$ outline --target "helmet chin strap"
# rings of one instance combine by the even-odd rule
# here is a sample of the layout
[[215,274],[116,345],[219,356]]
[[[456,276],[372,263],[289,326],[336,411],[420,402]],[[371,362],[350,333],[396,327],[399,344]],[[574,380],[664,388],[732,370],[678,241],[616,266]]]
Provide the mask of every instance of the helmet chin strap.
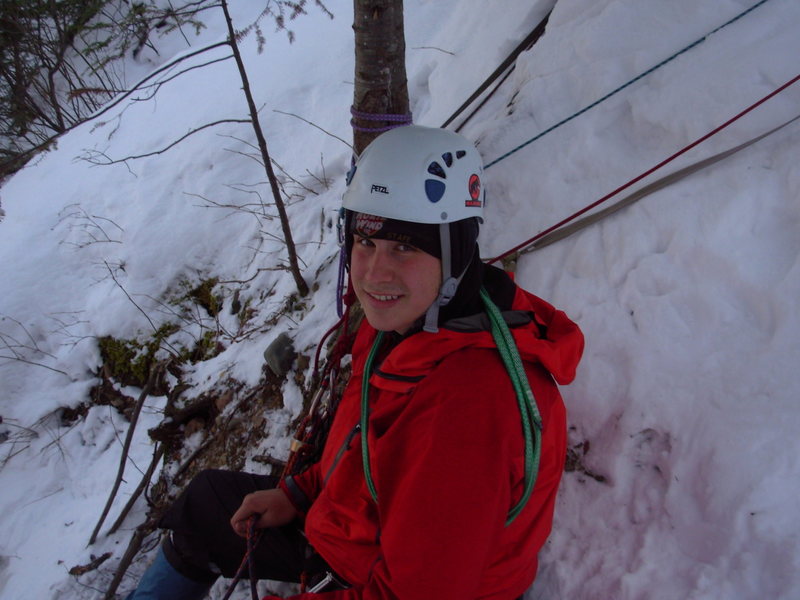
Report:
[[466,271],[466,267],[458,277],[454,277],[451,272],[452,268],[452,264],[450,237],[450,223],[442,223],[440,226],[440,235],[442,270],[442,284],[436,299],[427,310],[423,330],[427,332],[434,333],[438,333],[438,325],[439,309],[449,303],[456,293],[458,286]]

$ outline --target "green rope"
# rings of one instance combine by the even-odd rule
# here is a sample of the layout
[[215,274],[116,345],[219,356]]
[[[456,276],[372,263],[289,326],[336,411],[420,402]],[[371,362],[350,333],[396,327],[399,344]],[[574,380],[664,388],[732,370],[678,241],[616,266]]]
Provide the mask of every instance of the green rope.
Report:
[[[538,473],[541,453],[541,417],[525,373],[521,358],[514,339],[497,306],[493,303],[485,289],[481,288],[480,294],[490,320],[492,335],[512,383],[518,402],[522,418],[524,442],[524,486],[523,493],[518,503],[511,509],[507,518],[506,525],[511,524],[527,503],[532,493]],[[366,483],[371,496],[377,504],[378,498],[371,467],[368,445],[369,415],[369,380],[371,376],[374,362],[383,339],[384,332],[378,332],[367,358],[362,378],[360,419],[362,460]]]
[[539,134],[485,165],[484,170],[496,164],[530,144],[598,105],[643,78],[705,41],[707,38],[742,18],[749,13],[767,2],[769,0],[761,0],[754,5],[687,46],[604,96],[570,116],[557,123]]
[[369,406],[369,380],[371,376],[374,361],[383,339],[384,332],[379,330],[377,335],[367,358],[362,378],[361,395],[361,410],[360,419],[362,456],[363,468],[368,489],[374,501],[377,503],[378,499],[371,468],[368,446]]
[[538,473],[541,454],[541,417],[528,381],[516,343],[498,308],[490,298],[485,288],[481,288],[480,295],[490,319],[492,334],[515,391],[522,419],[524,442],[524,486],[523,493],[519,501],[510,511],[506,522],[507,526],[511,524],[527,503],[532,493]]

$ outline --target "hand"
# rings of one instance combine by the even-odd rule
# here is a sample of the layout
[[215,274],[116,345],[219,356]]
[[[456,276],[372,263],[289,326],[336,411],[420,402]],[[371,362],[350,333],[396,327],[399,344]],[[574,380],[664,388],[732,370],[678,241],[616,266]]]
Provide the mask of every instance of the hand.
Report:
[[247,537],[248,519],[253,515],[257,515],[256,528],[274,527],[288,524],[298,516],[298,512],[281,489],[271,489],[258,491],[245,496],[241,505],[231,519],[230,523],[235,532],[242,537]]

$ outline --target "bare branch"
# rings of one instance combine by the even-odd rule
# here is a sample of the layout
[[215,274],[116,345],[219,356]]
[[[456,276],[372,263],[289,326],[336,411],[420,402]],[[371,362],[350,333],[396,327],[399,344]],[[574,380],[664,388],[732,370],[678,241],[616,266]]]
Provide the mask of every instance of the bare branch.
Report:
[[109,264],[105,261],[103,261],[107,269],[110,276],[114,282],[122,291],[130,301],[144,316],[151,326],[154,332],[157,332],[158,329],[150,318],[147,314],[133,299],[119,282],[113,272]]
[[237,43],[237,37],[228,8],[227,0],[220,0],[228,31],[228,42],[233,52],[242,83],[242,89],[245,95],[250,113],[250,118],[262,157],[274,199],[279,215],[291,272],[300,297],[308,296],[309,288],[301,273],[297,258],[296,250],[285,206],[281,197],[277,180],[273,171],[265,138],[259,120],[255,102],[251,91],[247,74]]
[[346,145],[352,151],[354,146],[343,139],[329,132],[323,128],[308,120],[293,113],[285,112],[277,109],[273,109],[273,112],[289,116],[294,117],[309,124],[318,129],[327,135],[336,139],[340,141]]
[[128,91],[105,106],[102,110],[95,114],[92,118],[93,119],[107,112],[143,86],[143,84],[153,78],[183,61],[203,53],[228,44],[227,42],[218,42],[181,56],[178,58],[166,63],[143,78]]
[[455,56],[455,52],[448,51],[438,47],[428,46],[417,46],[419,47],[414,47],[411,49],[417,50],[426,49],[437,50],[446,54],[450,55]]
[[249,120],[235,119],[222,119],[199,127],[191,130],[162,149],[138,155],[133,155],[120,159],[110,159],[106,162],[100,162],[93,158],[83,157],[84,159],[93,164],[102,166],[121,163],[124,163],[129,160],[134,160],[148,157],[164,153],[192,135],[210,127],[225,123],[249,123]]
[[39,347],[34,338],[23,323],[7,315],[0,315],[0,320],[8,320],[13,322],[22,330],[29,340],[27,344],[17,339],[9,333],[0,332],[0,338],[5,350],[11,353],[11,355],[0,355],[0,359],[18,362],[44,368],[61,374],[69,378],[69,374],[63,371],[39,362],[26,358],[20,350],[26,350],[33,353],[49,357],[55,359],[54,355],[44,351]]
[[5,359],[17,361],[23,363],[41,367],[61,374],[67,377],[70,377],[67,373],[63,371],[49,366],[41,363],[39,363],[22,358],[18,356],[6,356],[0,355],[0,359]]
[[106,534],[111,535],[117,531],[122,524],[138,498],[147,487],[158,463],[163,456],[165,451],[164,444],[156,444],[151,462],[147,470],[143,475],[142,479],[115,521]]
[[[103,227],[98,221],[104,221],[116,227],[120,232],[124,232],[123,228],[110,219],[96,215],[89,215],[79,204],[75,203],[67,206],[59,212],[59,223],[71,220],[76,223],[69,225],[69,229],[80,229],[90,240],[82,243],[70,243],[78,248],[82,248],[95,243],[123,243],[119,240],[116,240],[111,238]],[[66,210],[73,208],[72,212],[64,214]],[[102,235],[99,237],[93,232],[97,231]]]
[[124,444],[122,450],[120,461],[116,478],[105,507],[99,520],[90,538],[88,545],[92,545],[96,540],[103,523],[112,505],[117,492],[122,482],[125,468],[128,458],[128,454],[138,420],[143,404],[156,382],[157,378],[161,376],[165,368],[165,364],[160,363],[151,367],[147,382],[141,392],[133,411]]
[[155,92],[150,97],[154,96],[157,91],[165,84],[195,69],[203,68],[219,62],[223,62],[232,58],[232,55],[226,55],[226,56],[211,60],[203,63],[199,63],[178,72],[166,78],[153,83],[146,86],[142,86],[138,88],[133,88],[127,92],[131,93],[138,90],[148,90],[155,87]]
[[279,163],[273,159],[272,164],[276,166],[287,178],[294,183],[299,187],[309,193],[315,195],[319,193],[306,186],[299,181],[294,177],[289,174]]
[[270,272],[281,270],[287,270],[286,266],[278,266],[276,267],[263,267],[257,268],[255,273],[250,277],[246,279],[240,280],[228,280],[218,282],[221,284],[243,284],[248,283],[254,280],[260,273],[265,271]]
[[261,198],[261,195],[255,190],[236,190],[245,193],[257,195],[260,203],[246,203],[242,204],[222,203],[215,201],[199,194],[185,192],[186,195],[201,199],[208,204],[204,205],[198,205],[204,208],[224,208],[243,212],[254,215],[259,221],[263,220],[273,220],[277,216],[264,213],[265,204]]

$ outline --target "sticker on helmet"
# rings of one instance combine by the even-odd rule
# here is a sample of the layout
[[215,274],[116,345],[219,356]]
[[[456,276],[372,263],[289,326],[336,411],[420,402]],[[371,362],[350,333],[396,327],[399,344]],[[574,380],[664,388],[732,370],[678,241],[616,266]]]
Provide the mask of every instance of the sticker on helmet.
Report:
[[465,206],[470,207],[481,207],[481,202],[480,198],[481,192],[481,182],[479,177],[476,173],[470,176],[468,187],[471,200],[465,201]]
[[355,233],[363,237],[371,237],[381,230],[386,219],[383,217],[362,213],[357,213],[356,216],[355,229]]

